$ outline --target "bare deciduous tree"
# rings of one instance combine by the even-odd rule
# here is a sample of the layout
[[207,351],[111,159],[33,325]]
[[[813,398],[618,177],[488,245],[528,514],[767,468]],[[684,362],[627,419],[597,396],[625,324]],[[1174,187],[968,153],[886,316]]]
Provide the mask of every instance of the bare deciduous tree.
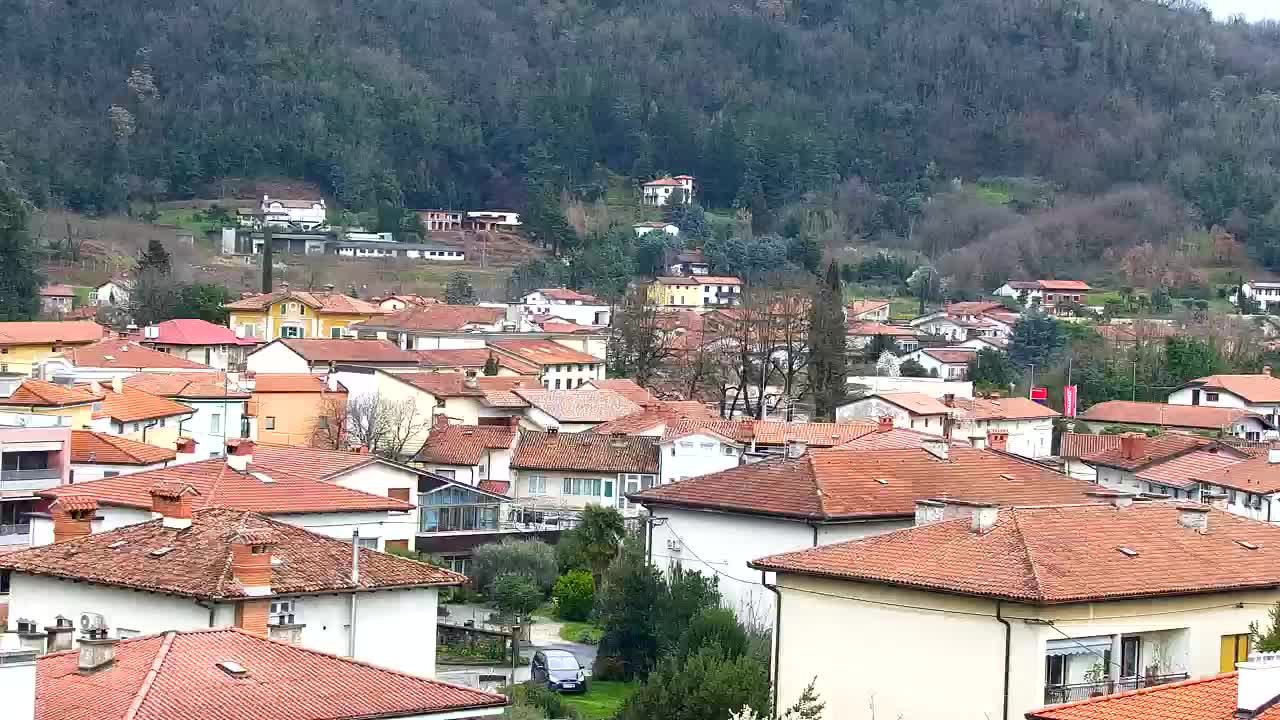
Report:
[[333,398],[326,401],[313,433],[313,444],[332,449],[346,449],[356,446],[364,446],[372,453],[392,459],[400,459],[415,449],[410,446],[410,442],[421,437],[430,425],[431,418],[418,410],[417,404],[412,397],[396,399],[379,394],[363,394],[345,399]]

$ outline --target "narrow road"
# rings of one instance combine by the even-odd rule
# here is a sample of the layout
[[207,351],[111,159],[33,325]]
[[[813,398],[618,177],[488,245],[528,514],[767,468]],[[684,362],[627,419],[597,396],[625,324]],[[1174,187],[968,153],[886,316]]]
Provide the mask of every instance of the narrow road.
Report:
[[[529,680],[529,669],[527,661],[516,667],[514,680],[511,680],[511,664],[482,666],[468,665],[437,665],[436,677],[441,680],[474,687],[486,686],[492,688],[512,682],[523,682]],[[597,646],[562,640],[558,635],[563,623],[544,617],[535,617],[535,622],[530,631],[530,644],[521,646],[521,655],[530,656],[535,649],[560,649],[573,653],[584,667],[591,668],[597,653]],[[450,623],[462,624],[468,620],[473,620],[477,626],[485,626],[494,609],[476,605],[448,605]],[[504,677],[502,682],[482,682],[478,679],[480,675]]]

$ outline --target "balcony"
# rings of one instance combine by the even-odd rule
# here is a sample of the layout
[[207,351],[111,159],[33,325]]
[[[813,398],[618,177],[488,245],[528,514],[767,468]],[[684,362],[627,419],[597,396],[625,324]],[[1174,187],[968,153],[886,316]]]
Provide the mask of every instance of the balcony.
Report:
[[1123,692],[1181,681],[1189,678],[1188,672],[1162,675],[1154,675],[1093,683],[1080,683],[1045,687],[1044,704],[1049,705],[1077,701],[1099,696]]
[[60,484],[62,477],[62,472],[60,468],[42,468],[38,469],[15,470],[7,469],[0,470],[0,490],[7,491],[35,491],[47,489]]
[[18,545],[29,545],[31,540],[31,525],[28,523],[20,523],[18,524],[0,524],[0,547],[8,547]]

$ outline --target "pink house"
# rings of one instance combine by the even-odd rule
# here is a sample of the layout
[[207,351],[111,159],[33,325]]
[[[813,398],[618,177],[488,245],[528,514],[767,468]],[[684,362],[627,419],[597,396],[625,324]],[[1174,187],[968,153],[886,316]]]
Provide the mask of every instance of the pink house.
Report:
[[49,501],[36,498],[37,492],[68,483],[70,479],[71,447],[71,427],[68,417],[26,413],[0,412],[0,552],[27,547],[30,543],[30,513],[45,511]]

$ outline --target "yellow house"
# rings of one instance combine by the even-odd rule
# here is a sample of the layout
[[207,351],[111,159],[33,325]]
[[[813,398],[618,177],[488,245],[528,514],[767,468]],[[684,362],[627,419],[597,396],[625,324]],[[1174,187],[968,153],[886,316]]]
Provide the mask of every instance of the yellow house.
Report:
[[255,441],[267,444],[297,446],[323,446],[328,438],[338,436],[325,433],[320,425],[343,415],[348,391],[339,383],[324,376],[301,373],[284,373],[272,374],[260,373],[255,376],[253,395],[249,405],[250,414],[257,417]]
[[284,290],[251,296],[223,306],[230,312],[229,325],[239,336],[267,341],[279,338],[341,338],[355,336],[348,328],[354,323],[361,322],[387,313],[375,304],[329,290],[318,292]]
[[695,279],[682,277],[657,277],[650,286],[650,296],[655,305],[676,309],[694,309],[703,307],[701,284]]
[[0,382],[0,411],[18,412],[69,417],[71,429],[88,429],[92,427],[93,413],[101,407],[104,396],[84,388],[61,385],[41,380],[28,378],[16,384]]
[[61,353],[64,348],[85,345],[100,341],[105,335],[104,328],[93,321],[49,321],[45,322],[12,322],[0,323],[0,373],[31,374],[34,365],[51,356]]

